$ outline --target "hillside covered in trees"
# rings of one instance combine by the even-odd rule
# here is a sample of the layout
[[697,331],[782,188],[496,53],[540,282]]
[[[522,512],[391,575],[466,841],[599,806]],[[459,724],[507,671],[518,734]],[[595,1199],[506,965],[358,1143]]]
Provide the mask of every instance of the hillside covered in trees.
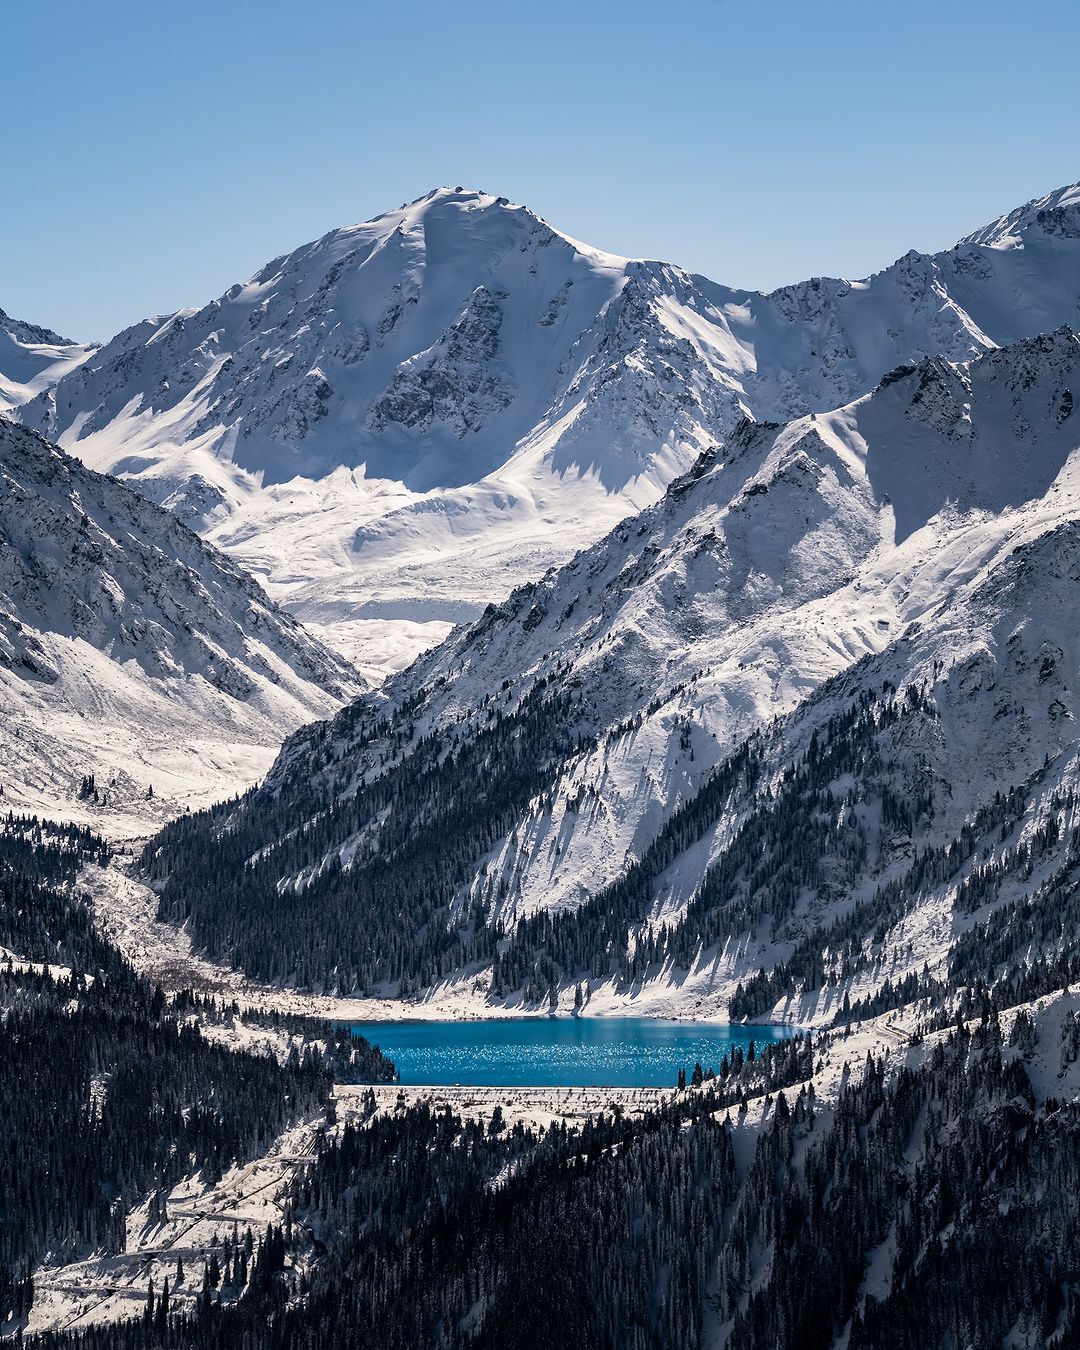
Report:
[[[144,1350],[158,1346],[304,1348],[453,1346],[540,1350],[563,1344],[679,1350],[711,1343],[744,1350],[829,1350],[840,1341],[864,1350],[924,1350],[928,1347],[1071,1344],[1079,1331],[1080,1125],[1074,1107],[1035,1092],[1027,1069],[1039,1040],[1035,1021],[1023,1011],[1006,1028],[994,1015],[918,1048],[900,1072],[870,1058],[830,1105],[816,1100],[799,1043],[636,1120],[604,1115],[580,1129],[505,1129],[494,1116],[487,1126],[422,1106],[340,1131],[296,1181],[290,1204],[290,1231],[239,1303],[222,1303],[209,1281],[197,1311],[176,1321],[149,1312],[140,1322],[33,1340],[43,1350]],[[749,1157],[737,1145],[749,1093],[766,1091],[764,1115]],[[301,1261],[310,1230],[324,1234],[329,1247],[312,1269]],[[1075,1061],[1077,1036],[1061,1038],[1061,1059]]]
[[[613,1010],[650,1000],[727,1015],[818,1022],[921,981],[944,983],[971,930],[1007,905],[1035,904],[1068,868],[1080,750],[1074,598],[1080,571],[1080,482],[1071,390],[1080,380],[1080,338],[1064,328],[957,366],[935,359],[898,369],[849,408],[784,425],[746,423],[671,485],[664,499],[534,586],[524,587],[385,686],[289,739],[266,781],[239,799],[174,821],[145,847],[142,863],[166,921],[186,928],[206,955],[266,981],[332,992],[401,997],[482,980],[489,1004],[534,1007],[572,997],[577,986]],[[990,983],[1002,976],[1000,962],[968,972]],[[1060,956],[1048,925],[1042,957]]]
[[234,1163],[259,1156],[289,1123],[325,1115],[334,1077],[375,1081],[393,1078],[394,1067],[367,1043],[305,1019],[272,1019],[303,1045],[284,1060],[228,1047],[202,1033],[230,1011],[191,994],[171,997],[145,983],[97,932],[76,883],[78,861],[103,858],[108,847],[86,830],[10,816],[0,826],[0,949],[0,1039],[0,1323],[19,1323],[33,1300],[33,1269],[45,1258],[58,1265],[91,1251],[124,1250],[130,1210],[194,1172],[213,1180]]

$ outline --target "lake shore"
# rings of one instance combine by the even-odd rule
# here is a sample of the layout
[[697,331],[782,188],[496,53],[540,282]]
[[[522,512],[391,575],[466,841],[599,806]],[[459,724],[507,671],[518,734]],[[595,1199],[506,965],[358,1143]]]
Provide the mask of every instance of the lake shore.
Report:
[[[131,861],[115,859],[108,867],[87,866],[80,872],[80,885],[90,893],[97,925],[106,938],[117,946],[140,974],[169,994],[187,988],[247,1007],[302,1014],[337,1022],[386,1023],[445,1021],[472,1022],[514,1019],[571,1019],[574,1015],[574,990],[564,991],[553,1013],[549,1005],[529,1007],[519,1001],[488,1002],[486,975],[478,972],[445,981],[416,999],[342,996],[260,983],[233,969],[213,963],[195,951],[188,933],[157,920],[157,895],[136,876]],[[629,991],[617,989],[611,980],[589,990],[581,1015],[587,1018],[639,1018],[729,1026],[728,1002],[737,982],[716,966],[671,979],[659,977]],[[765,1018],[749,1025],[814,1026],[829,1022],[836,1010],[828,1006],[812,1008],[792,1007],[790,1016]]]

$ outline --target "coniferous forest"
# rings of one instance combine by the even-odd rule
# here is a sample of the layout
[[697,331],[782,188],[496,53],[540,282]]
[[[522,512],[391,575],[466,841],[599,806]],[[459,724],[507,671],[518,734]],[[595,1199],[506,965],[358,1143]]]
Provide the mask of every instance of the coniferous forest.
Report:
[[333,1081],[388,1081],[394,1066],[367,1043],[320,1023],[272,1014],[262,1020],[296,1034],[303,1047],[281,1063],[272,1056],[228,1049],[200,1031],[237,1011],[187,992],[170,997],[143,981],[94,929],[87,901],[75,887],[79,860],[101,861],[109,850],[88,831],[10,816],[0,826],[0,948],[19,951],[20,960],[0,959],[0,1322],[21,1320],[33,1296],[32,1269],[44,1258],[61,1263],[88,1251],[124,1249],[127,1213],[150,1193],[163,1191],[194,1171],[214,1179],[234,1163],[260,1154],[288,1124],[325,1113]]
[[[796,717],[753,733],[718,763],[613,880],[573,906],[529,914],[506,931],[468,883],[524,802],[548,803],[556,771],[589,743],[580,732],[582,709],[570,696],[547,697],[543,680],[517,713],[497,716],[476,738],[424,737],[342,795],[335,777],[333,739],[348,732],[360,744],[381,744],[387,728],[365,720],[362,699],[327,727],[326,765],[309,777],[291,773],[235,802],[170,823],[143,851],[144,874],[159,889],[161,918],[188,927],[209,955],[264,979],[353,993],[390,989],[406,997],[475,964],[490,965],[489,995],[537,1005],[581,981],[609,982],[628,992],[662,969],[686,970],[734,936],[758,933],[781,946],[777,961],[741,981],[728,1004],[732,1020],[760,1017],[801,992],[841,987],[874,970],[882,939],[933,892],[956,886],[955,911],[978,916],[1012,881],[1052,864],[1039,893],[978,918],[994,930],[997,960],[970,970],[964,954],[983,942],[972,930],[957,934],[955,970],[991,980],[1014,974],[1027,946],[1015,923],[1036,923],[1044,946],[1072,887],[1078,835],[1073,788],[1048,790],[1048,765],[984,800],[944,835],[937,824],[951,792],[928,771],[915,775],[897,746],[941,737],[936,704],[924,686],[872,682],[870,664],[861,690],[804,735]],[[725,819],[738,824],[702,871],[687,905],[671,921],[652,922],[660,878]],[[911,971],[901,985],[882,988],[862,1010],[877,1012],[941,990]],[[1034,799],[1039,801],[1039,827],[1005,851]],[[835,707],[835,690],[827,684],[810,703]],[[910,859],[885,875],[886,856]]]
[[[717,1334],[737,1350],[828,1350],[841,1336],[860,1350],[922,1350],[930,1346],[1071,1345],[1080,1333],[1080,1124],[1074,1107],[1036,1100],[1024,1064],[1033,1026],[1022,1015],[1008,1036],[993,1016],[945,1036],[919,1066],[891,1076],[872,1058],[828,1109],[791,1081],[807,1069],[800,1042],[710,1082],[638,1120],[603,1114],[580,1129],[508,1129],[495,1117],[485,1126],[420,1106],[329,1137],[291,1190],[286,1228],[253,1246],[248,1292],[239,1303],[223,1306],[208,1279],[196,1312],[173,1320],[150,1307],[141,1321],[33,1341],[47,1350],[140,1350],[152,1347],[386,1347],[449,1346],[539,1350],[562,1344],[683,1350]],[[740,1161],[735,1144],[749,1091],[769,1089],[753,1155]],[[318,1261],[298,1278],[293,1263],[313,1228],[329,1236]]]
[[[831,1027],[726,1058],[639,1115],[605,1109],[583,1123],[509,1124],[498,1107],[485,1118],[422,1102],[389,1109],[369,1093],[360,1116],[338,1121],[333,1084],[390,1082],[394,1065],[346,1030],[287,1013],[250,1010],[190,989],[166,995],[139,978],[100,934],[78,886],[79,866],[107,861],[108,848],[88,831],[10,817],[0,837],[0,944],[25,956],[0,968],[3,1160],[0,1177],[0,1312],[17,1331],[33,1300],[35,1266],[123,1248],[127,1212],[193,1173],[212,1181],[302,1120],[314,1129],[313,1154],[290,1174],[277,1224],[228,1236],[193,1274],[200,1294],[179,1309],[149,1280],[143,1316],[121,1323],[23,1337],[44,1350],[238,1346],[246,1350],[445,1347],[540,1350],[569,1343],[624,1350],[701,1347],[877,1350],[1080,1344],[1080,1112],[1046,1085],[1048,1063],[1063,1080],[1080,1058],[1080,1012],[1041,1026],[1028,1010],[1037,999],[1066,999],[1080,976],[1075,878],[1080,841],[1072,789],[1045,786],[1050,764],[986,801],[933,843],[928,829],[943,806],[932,777],[905,779],[892,753],[896,743],[936,734],[936,706],[921,688],[883,683],[815,725],[776,772],[782,726],[755,733],[706,777],[617,881],[571,911],[525,919],[507,936],[466,910],[457,928],[439,921],[478,850],[577,744],[560,722],[567,709],[540,700],[511,725],[494,720],[491,743],[457,748],[450,773],[439,744],[423,745],[345,804],[317,806],[314,788],[295,780],[274,800],[240,802],[209,863],[204,843],[223,813],[177,821],[142,856],[162,888],[162,913],[192,923],[212,953],[261,970],[259,950],[279,953],[266,975],[333,975],[349,985],[396,976],[425,981],[467,959],[491,959],[494,992],[522,989],[534,1000],[581,973],[632,987],[649,966],[760,924],[787,943],[783,958],[738,984],[730,1014],[755,1018],[806,988],[842,988],[879,967],[878,943],[932,886],[953,885],[956,929],[945,970],[915,967],[837,1005]],[[320,873],[305,893],[303,918],[254,863],[299,801],[314,824],[282,845],[298,867],[344,833],[372,831],[378,840],[353,866]],[[680,916],[664,926],[648,922],[660,876],[725,814],[737,822]],[[838,1089],[819,1102],[814,1076],[866,1023],[902,1007],[916,1015],[900,1056],[846,1061]],[[887,876],[808,933],[800,897],[849,891],[887,847],[898,861]],[[241,1020],[293,1043],[287,1058],[229,1049],[214,1035]],[[1037,829],[1015,833],[1034,795],[1044,804]]]
[[[1065,1345],[1080,1341],[1080,1113],[1034,1083],[1048,1057],[1064,1077],[1080,1055],[1075,1011],[1049,1046],[1022,1005],[1063,995],[1080,977],[1075,877],[1080,841],[1072,787],[1052,787],[1050,758],[1027,778],[990,794],[943,832],[949,792],[896,748],[940,738],[937,703],[924,686],[865,682],[843,708],[796,735],[779,723],[750,735],[680,804],[618,879],[574,907],[525,918],[505,934],[481,912],[449,903],[516,803],[548,792],[556,764],[577,753],[568,705],[537,702],[524,721],[493,719],[492,740],[450,746],[422,742],[343,800],[286,777],[271,796],[255,794],[221,815],[180,820],[149,847],[142,862],[161,887],[162,914],[193,923],[210,951],[270,976],[285,972],[220,942],[245,905],[258,905],[266,951],[286,950],[274,930],[289,914],[283,895],[262,903],[283,863],[268,840],[285,839],[290,872],[323,855],[336,837],[360,839],[353,865],[319,872],[303,895],[316,915],[334,914],[334,944],[312,923],[304,967],[313,978],[424,984],[471,960],[491,962],[491,994],[540,1002],[576,979],[635,989],[651,969],[690,966],[696,954],[742,932],[765,932],[780,945],[777,960],[741,980],[728,1007],[732,1018],[759,1018],[806,990],[837,990],[830,1042],[842,1045],[864,1022],[906,1007],[919,1021],[903,1066],[870,1057],[847,1072],[837,1098],[821,1104],[813,1093],[815,1046],[801,1039],[721,1066],[642,1119],[610,1115],[580,1127],[485,1129],[450,1112],[410,1108],[328,1136],[314,1165],[295,1180],[292,1235],[277,1280],[230,1307],[209,1296],[173,1330],[181,1345],[321,1346],[642,1347],[728,1346],[731,1350]],[[881,944],[933,891],[948,888],[956,927],[945,970],[911,963],[903,976],[881,979]],[[661,925],[651,920],[661,878],[723,818],[735,822],[680,913]],[[388,894],[414,897],[394,915],[417,928],[418,943],[379,936],[380,965],[327,960],[332,952],[370,950],[358,918]],[[454,825],[453,863],[433,886],[425,870],[439,829]],[[258,861],[205,886],[209,838],[215,849]],[[297,1231],[332,1235],[323,1259],[304,1267]],[[807,926],[806,894],[849,899]],[[158,1345],[162,1330],[146,1319],[118,1344]],[[288,836],[281,823],[296,808],[311,826]],[[113,1345],[94,1332],[62,1344]],[[862,978],[873,992],[839,998]],[[1037,827],[1019,830],[1037,800]]]
[[[152,1347],[475,1348],[542,1350],[561,1344],[682,1350],[716,1340],[736,1350],[831,1348],[841,1338],[860,1350],[1005,1344],[1067,1345],[1080,1335],[1080,1118],[1074,1106],[1037,1093],[1029,1076],[1040,1032],[1020,1003],[1069,982],[1064,966],[990,988],[976,982],[955,1019],[928,1014],[900,1070],[870,1056],[828,1105],[816,1100],[812,1080],[820,1047],[809,1035],[734,1054],[640,1117],[605,1111],[576,1126],[508,1124],[497,1109],[481,1120],[423,1104],[380,1112],[372,1095],[361,1118],[336,1124],[331,1084],[392,1079],[393,1066],[366,1043],[294,1014],[250,1013],[258,1025],[302,1038],[287,1060],[229,1049],[202,1033],[237,1017],[241,1009],[189,990],[169,997],[144,983],[97,933],[77,885],[79,860],[101,861],[108,849],[89,832],[9,816],[0,835],[0,941],[33,959],[0,964],[0,1302],[7,1327],[18,1329],[33,1298],[35,1265],[124,1247],[127,1210],[194,1171],[212,1180],[235,1161],[260,1155],[281,1130],[300,1118],[316,1125],[316,1151],[287,1184],[280,1225],[229,1236],[194,1275],[202,1293],[181,1313],[149,1281],[144,1315],[130,1322],[23,1338],[44,1350],[148,1350]],[[1020,914],[973,931],[972,941],[1006,962],[1027,933]],[[1052,1050],[1064,1072],[1080,1057],[1078,1018],[1069,1015]]]
[[[509,1125],[498,1109],[478,1120],[422,1103],[385,1112],[370,1094],[361,1118],[336,1123],[332,1083],[391,1080],[394,1068],[375,1048],[317,1022],[282,1013],[252,1013],[257,1025],[302,1038],[286,1060],[225,1048],[202,1032],[237,1018],[241,1009],[189,990],[169,997],[146,984],[96,932],[77,884],[79,859],[101,860],[108,850],[88,832],[9,817],[0,833],[0,938],[34,957],[0,964],[0,1301],[6,1326],[17,1331],[33,1299],[35,1265],[124,1247],[127,1211],[194,1172],[213,1180],[236,1161],[258,1156],[293,1121],[314,1123],[315,1152],[287,1183],[280,1225],[228,1236],[194,1274],[200,1295],[180,1313],[149,1280],[144,1315],[128,1322],[23,1338],[43,1350],[149,1350],[153,1347],[341,1348],[483,1347],[540,1350],[563,1344],[679,1350],[716,1341],[738,1350],[828,1350],[840,1340],[861,1350],[997,1345],[1066,1346],[1080,1336],[1080,1117],[1075,1106],[1035,1092],[1028,1068],[1050,1049],[1065,1073],[1080,1055],[1080,1021],[1066,1017],[1057,1046],[1040,1046],[1036,1021],[1016,1004],[1069,982],[1064,966],[1015,984],[975,985],[954,1019],[928,1014],[902,1068],[868,1056],[829,1104],[817,1101],[812,1080],[822,1044],[805,1035],[732,1056],[641,1116],[603,1111],[580,1125]],[[972,937],[1006,961],[1026,932],[1019,914]],[[832,1038],[850,1036],[855,1010]]]

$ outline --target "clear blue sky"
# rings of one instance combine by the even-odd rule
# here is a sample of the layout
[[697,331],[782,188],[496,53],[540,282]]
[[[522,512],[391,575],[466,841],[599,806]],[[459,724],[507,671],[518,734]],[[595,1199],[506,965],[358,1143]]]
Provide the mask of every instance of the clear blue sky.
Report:
[[815,274],[863,275],[911,248],[936,249],[1032,196],[1080,178],[1076,75],[1080,6],[1065,0],[893,0],[653,0],[389,0],[385,4],[271,0],[9,0],[4,6],[4,192],[0,308],[80,338],[105,337],[146,314],[205,302],[270,258],[337,225],[362,220],[444,183],[483,188],[523,202],[566,231],[611,251],[667,258],[730,284],[769,287]]

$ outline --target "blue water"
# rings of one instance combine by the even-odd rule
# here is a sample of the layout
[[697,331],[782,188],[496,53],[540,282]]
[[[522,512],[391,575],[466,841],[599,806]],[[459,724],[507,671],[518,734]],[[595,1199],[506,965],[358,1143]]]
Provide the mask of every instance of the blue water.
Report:
[[675,1086],[680,1067],[690,1075],[696,1062],[718,1070],[722,1057],[736,1045],[779,1040],[789,1034],[786,1028],[771,1026],[744,1027],[635,1018],[523,1018],[465,1022],[446,1021],[355,1024],[351,1030],[376,1044],[394,1061],[404,1085],[533,1086]]

